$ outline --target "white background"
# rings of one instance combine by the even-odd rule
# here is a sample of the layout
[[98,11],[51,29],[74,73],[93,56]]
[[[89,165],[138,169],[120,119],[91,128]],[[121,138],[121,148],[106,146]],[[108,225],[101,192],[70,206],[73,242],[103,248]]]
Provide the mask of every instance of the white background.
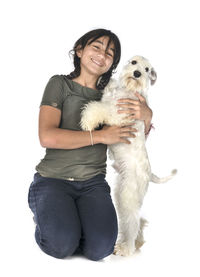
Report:
[[[137,1],[88,1],[41,1],[8,1],[0,2],[1,49],[0,53],[1,79],[1,194],[0,206],[1,234],[1,270],[5,272],[2,276],[26,275],[31,276],[71,276],[105,276],[105,274],[124,275],[127,268],[132,276],[199,276],[200,272],[198,264],[200,240],[199,215],[199,138],[199,98],[200,44],[198,40],[200,23],[198,1],[170,1],[143,0]],[[95,262],[82,257],[70,257],[62,260],[51,257],[41,251],[34,240],[34,224],[27,200],[29,187],[35,172],[35,166],[45,154],[45,149],[40,146],[38,135],[38,122],[39,106],[44,89],[50,77],[55,74],[69,74],[73,69],[72,62],[68,55],[76,40],[88,31],[97,28],[106,28],[117,34],[121,42],[122,50],[122,57],[116,73],[113,77],[117,77],[124,63],[132,56],[137,54],[147,57],[158,73],[157,83],[149,89],[149,105],[153,111],[153,121],[155,128],[150,134],[147,140],[147,147],[153,172],[160,176],[168,175],[173,168],[178,168],[178,175],[166,184],[157,184],[151,183],[143,205],[143,213],[149,222],[149,226],[145,230],[146,242],[139,254],[129,258],[120,257],[112,255],[101,261]],[[107,179],[113,191],[114,172],[108,160]]]

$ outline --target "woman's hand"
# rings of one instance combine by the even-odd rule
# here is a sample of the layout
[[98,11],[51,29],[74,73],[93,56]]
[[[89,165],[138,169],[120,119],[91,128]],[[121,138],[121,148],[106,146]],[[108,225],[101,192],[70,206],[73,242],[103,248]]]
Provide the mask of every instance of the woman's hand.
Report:
[[130,124],[132,125],[121,126],[123,127],[115,126],[109,126],[105,125],[102,129],[98,131],[100,135],[101,132],[101,143],[106,144],[113,144],[121,142],[128,144],[132,143],[127,139],[125,138],[130,137],[135,137],[134,133],[132,132],[137,132],[137,128],[136,130],[133,126],[135,123]]
[[152,111],[148,106],[144,97],[142,96],[137,92],[135,94],[138,98],[138,100],[134,100],[129,98],[122,98],[118,100],[118,104],[116,105],[119,107],[126,108],[128,109],[122,110],[118,110],[118,113],[128,113],[127,118],[131,120],[132,119],[144,120],[145,126],[145,133],[147,133],[150,127],[152,116],[153,115]]

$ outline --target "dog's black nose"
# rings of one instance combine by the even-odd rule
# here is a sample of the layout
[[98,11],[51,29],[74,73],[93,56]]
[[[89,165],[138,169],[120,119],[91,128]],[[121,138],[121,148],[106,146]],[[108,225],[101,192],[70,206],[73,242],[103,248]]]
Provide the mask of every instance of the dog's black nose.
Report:
[[139,78],[141,76],[141,72],[136,70],[135,72],[134,70],[134,77]]

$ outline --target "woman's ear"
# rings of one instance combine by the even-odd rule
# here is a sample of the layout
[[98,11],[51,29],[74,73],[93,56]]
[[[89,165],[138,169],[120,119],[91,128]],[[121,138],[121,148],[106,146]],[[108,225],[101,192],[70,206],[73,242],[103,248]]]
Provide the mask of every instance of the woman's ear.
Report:
[[76,54],[80,59],[82,55],[82,52],[81,45],[79,45],[77,46],[75,52],[76,50]]

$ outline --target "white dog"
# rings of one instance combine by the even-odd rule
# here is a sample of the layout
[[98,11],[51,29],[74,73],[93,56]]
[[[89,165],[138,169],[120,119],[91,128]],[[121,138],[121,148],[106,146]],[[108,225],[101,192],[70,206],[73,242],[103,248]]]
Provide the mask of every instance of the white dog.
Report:
[[172,171],[171,175],[163,178],[159,178],[151,172],[150,165],[145,145],[144,121],[127,119],[127,114],[117,113],[117,100],[121,98],[130,98],[135,100],[139,100],[134,94],[136,91],[144,96],[148,105],[147,92],[149,85],[149,81],[153,84],[155,83],[157,76],[155,71],[150,64],[147,59],[141,56],[133,56],[124,67],[117,81],[112,78],[104,90],[101,101],[92,101],[85,105],[81,114],[81,119],[80,124],[83,130],[90,131],[94,130],[99,124],[114,125],[120,126],[129,125],[133,122],[136,124],[133,127],[138,129],[135,138],[127,138],[132,144],[119,143],[108,145],[109,153],[109,157],[114,160],[113,166],[118,173],[115,186],[114,197],[117,214],[119,222],[118,236],[114,251],[114,254],[125,256],[133,255],[134,251],[143,245],[143,228],[146,222],[139,214],[143,199],[147,190],[149,181],[157,183],[162,183],[172,178],[177,170]]

